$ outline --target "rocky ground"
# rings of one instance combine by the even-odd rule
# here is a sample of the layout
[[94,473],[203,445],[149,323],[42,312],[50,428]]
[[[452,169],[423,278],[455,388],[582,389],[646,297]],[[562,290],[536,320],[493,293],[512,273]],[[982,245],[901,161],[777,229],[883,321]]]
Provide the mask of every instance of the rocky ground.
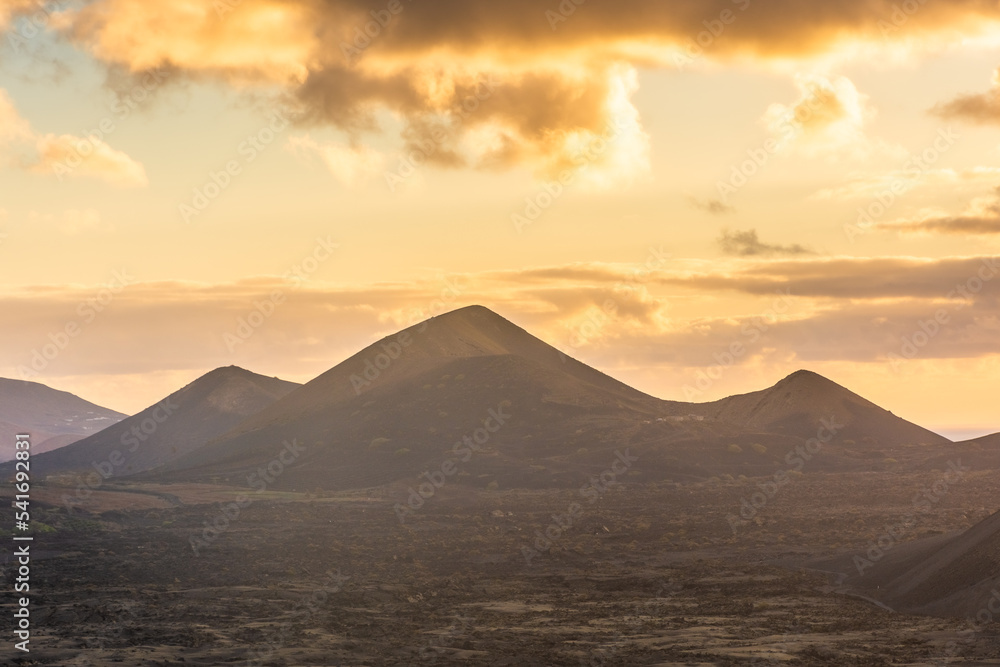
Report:
[[[844,593],[836,587],[837,576],[799,568],[812,558],[876,545],[888,525],[913,511],[915,496],[933,487],[941,473],[806,475],[774,489],[766,479],[724,479],[688,484],[619,482],[566,491],[440,489],[419,508],[403,512],[410,488],[396,487],[326,496],[271,494],[209,486],[107,487],[72,513],[57,504],[61,489],[37,488],[33,516],[37,529],[32,568],[32,641],[29,655],[4,647],[6,665],[458,665],[1000,665],[999,625],[973,633],[965,620],[906,616]],[[995,473],[970,472],[933,500],[903,540],[964,529],[996,510],[1000,499]],[[14,575],[8,561],[4,576],[11,583]]]

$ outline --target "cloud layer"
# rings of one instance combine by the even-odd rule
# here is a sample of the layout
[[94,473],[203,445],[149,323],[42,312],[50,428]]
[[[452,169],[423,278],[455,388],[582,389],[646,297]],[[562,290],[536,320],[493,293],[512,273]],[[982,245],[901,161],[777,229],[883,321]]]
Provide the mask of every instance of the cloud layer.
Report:
[[[638,67],[684,67],[696,59],[779,61],[790,58],[817,58],[866,46],[912,45],[918,37],[947,39],[987,34],[1000,20],[1000,7],[978,0],[923,4],[900,18],[898,4],[887,0],[851,0],[834,4],[768,0],[681,0],[669,3],[645,0],[606,3],[464,0],[241,0],[181,0],[151,10],[143,0],[95,0],[59,14],[54,24],[65,37],[105,63],[136,73],[161,67],[196,80],[219,80],[236,87],[260,86],[285,94],[285,102],[297,109],[301,124],[331,126],[355,135],[400,123],[403,155],[434,140],[437,145],[430,158],[442,166],[491,168],[527,165],[546,178],[586,163],[591,172],[603,171],[604,180],[633,178],[647,169],[648,142],[632,101]],[[804,97],[789,107],[773,108],[773,121],[787,112],[799,115],[814,98],[809,89],[826,93],[797,131],[804,151],[871,151],[861,128],[867,113],[863,96],[844,78],[802,81]],[[588,147],[612,125],[621,128],[612,150],[588,161]],[[886,32],[886,21],[897,27]]]
[[[742,336],[747,326],[759,327],[770,353],[785,359],[879,361],[900,347],[902,339],[944,310],[948,320],[924,352],[928,358],[965,358],[1000,353],[1000,257],[973,257],[936,260],[832,258],[828,259],[738,260],[714,265],[688,260],[638,266],[582,264],[445,276],[395,284],[302,287],[287,279],[264,277],[217,285],[175,282],[135,283],[108,296],[100,286],[27,289],[0,295],[0,309],[25,325],[0,332],[0,375],[14,375],[73,321],[82,331],[38,372],[71,375],[128,373],[213,367],[264,359],[290,373],[319,373],[379,337],[420,320],[477,302],[497,310],[570,353],[588,354],[615,349],[620,363],[695,367]],[[244,337],[237,330],[276,293],[280,304]],[[725,300],[738,304],[723,318],[698,305]],[[780,317],[773,312],[776,301],[784,302]],[[114,296],[99,310],[93,303]]]
[[936,233],[958,235],[986,236],[1000,234],[1000,186],[993,193],[972,200],[965,211],[958,215],[938,214],[930,215],[919,218],[901,220],[879,224],[881,229],[913,233]]

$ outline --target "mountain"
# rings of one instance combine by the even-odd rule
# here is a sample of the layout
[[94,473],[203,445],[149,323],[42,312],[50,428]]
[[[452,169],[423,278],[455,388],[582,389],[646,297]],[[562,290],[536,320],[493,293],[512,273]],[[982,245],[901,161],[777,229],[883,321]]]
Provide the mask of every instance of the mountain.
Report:
[[[862,572],[845,582],[854,589],[863,591],[897,611],[940,616],[952,616],[977,619],[983,609],[998,610],[1000,604],[1000,511],[957,536],[941,536],[905,543],[888,552],[877,562],[857,560],[858,567],[848,566],[852,572]],[[865,559],[867,555],[863,554],[855,558]]]
[[[193,431],[180,446],[173,435],[154,449],[159,454],[128,470],[159,481],[220,481],[241,486],[260,484],[288,490],[333,490],[413,482],[446,466],[451,477],[471,486],[572,487],[608,469],[621,451],[641,455],[643,464],[626,471],[630,478],[649,481],[703,479],[723,474],[760,476],[791,468],[808,472],[891,469],[919,465],[934,456],[950,453],[950,441],[900,418],[827,379],[805,370],[792,374],[769,389],[703,404],[666,401],[644,394],[562,353],[504,318],[478,305],[447,313],[383,338],[306,384],[217,428]],[[822,457],[815,451],[815,437],[822,436]]]
[[91,436],[58,450],[32,457],[32,471],[35,476],[92,471],[96,465],[115,477],[132,474],[164,465],[188,453],[289,393],[300,385],[275,378],[265,377],[237,367],[226,367],[212,371],[143,411]]
[[62,447],[97,432],[122,420],[126,415],[91,403],[70,393],[53,389],[39,383],[0,378],[0,462],[14,459],[14,445],[16,433],[28,433],[32,435],[32,454],[38,454]]
[[933,469],[944,470],[948,468],[949,462],[959,460],[964,464],[978,470],[1000,470],[1000,434],[993,434],[970,440],[957,442],[923,462],[921,468],[927,470]]
[[[177,479],[194,480],[222,478],[239,485],[250,483],[294,441],[296,460],[273,466],[283,473],[267,483],[278,488],[306,490],[373,486],[411,480],[457,457],[462,465],[451,474],[469,484],[531,487],[575,485],[612,465],[617,450],[642,451],[643,464],[628,473],[638,479],[701,479],[721,474],[769,475],[788,466],[788,454],[821,432],[822,423],[837,424],[822,455],[810,463],[809,471],[886,469],[893,461],[928,455],[928,446],[951,444],[947,440],[898,417],[815,373],[800,370],[766,390],[705,404],[672,402],[653,398],[569,357],[484,307],[472,306],[441,315],[378,341],[196,451],[155,472]],[[478,452],[464,441],[498,414],[504,421]]]
[[946,438],[898,417],[825,377],[806,370],[800,370],[783,379],[771,388],[747,394],[729,397],[700,406],[699,413],[711,418],[740,425],[745,428],[763,432],[788,434],[804,438],[814,437],[822,420],[836,417],[838,439],[863,443],[876,447],[889,447],[913,444],[944,445],[950,442]]
[[963,441],[957,444],[967,445],[971,447],[978,447],[986,449],[991,448],[996,448],[1000,447],[1000,433],[996,433],[974,439]]
[[[376,485],[413,477],[450,459],[462,458],[457,476],[482,486],[491,481],[529,486],[579,482],[580,471],[612,464],[615,449],[628,447],[641,426],[681,405],[655,399],[569,357],[484,307],[472,306],[441,315],[378,341],[251,418],[207,446],[165,468],[188,479],[224,476],[241,485],[249,474],[274,460],[292,439],[303,449],[300,459],[272,483],[281,488],[328,489]],[[484,440],[481,453],[458,443],[477,435]],[[673,427],[663,424],[660,431],[672,431]]]

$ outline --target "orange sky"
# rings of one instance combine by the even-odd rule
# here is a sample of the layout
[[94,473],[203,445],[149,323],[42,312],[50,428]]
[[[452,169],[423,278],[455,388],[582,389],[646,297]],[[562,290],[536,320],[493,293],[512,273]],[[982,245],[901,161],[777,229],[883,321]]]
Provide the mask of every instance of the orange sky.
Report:
[[582,360],[661,398],[705,400],[764,387],[799,368],[816,370],[911,420],[946,432],[1000,430],[994,399],[1000,386],[1000,243],[1000,10],[995,3],[858,0],[834,3],[749,0],[547,2],[298,0],[182,0],[155,7],[138,0],[37,3],[30,0],[0,0],[0,309],[0,376],[34,379],[122,411],[137,411],[213,367],[232,364],[298,381],[309,380],[366,344],[420,317],[474,302],[484,304]]

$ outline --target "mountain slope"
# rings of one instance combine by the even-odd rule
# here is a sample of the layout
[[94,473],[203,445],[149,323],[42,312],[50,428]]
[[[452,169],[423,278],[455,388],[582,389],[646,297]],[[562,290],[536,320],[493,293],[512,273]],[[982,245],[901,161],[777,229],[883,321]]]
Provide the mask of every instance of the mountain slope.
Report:
[[[824,434],[823,455],[811,457],[807,471],[887,470],[896,465],[915,465],[945,451],[950,441],[900,418],[827,379],[807,371],[796,372],[769,389],[701,405],[655,399],[567,356],[488,309],[474,306],[447,313],[380,340],[201,447],[154,472],[159,477],[191,481],[219,478],[244,486],[294,441],[298,458],[278,467],[283,473],[267,483],[282,488],[305,490],[374,486],[413,478],[459,456],[463,463],[455,478],[483,486],[491,482],[525,487],[574,485],[609,466],[616,450],[632,447],[643,452],[643,466],[629,473],[651,479],[701,479],[721,474],[767,475],[796,464],[799,450],[818,435]],[[464,439],[481,430],[490,415],[507,414],[501,427],[488,435],[488,445],[471,453]]]
[[1000,434],[993,434],[970,440],[953,443],[923,462],[920,468],[926,470],[947,470],[950,462],[959,461],[964,465],[977,470],[1000,470]]
[[503,425],[489,436],[489,453],[469,458],[461,476],[475,480],[533,483],[556,479],[585,462],[552,459],[574,455],[586,460],[586,454],[625,445],[642,420],[651,420],[678,406],[646,395],[569,357],[484,307],[473,306],[442,315],[378,341],[243,423],[208,446],[167,466],[166,470],[197,476],[228,474],[239,484],[247,473],[272,460],[281,451],[283,442],[295,439],[305,448],[301,459],[275,483],[288,488],[338,488],[379,484],[412,476],[453,456],[454,443],[474,434],[493,413],[503,416]]
[[963,441],[957,444],[967,445],[972,447],[989,448],[996,448],[1000,447],[1000,433],[996,433],[969,440]]
[[[874,564],[862,574],[847,581],[854,587],[864,590],[897,611],[933,615],[975,618],[1000,589],[1000,511],[957,536],[931,538],[901,545],[890,553],[891,557]],[[994,610],[1000,606],[999,598],[992,602]]]
[[56,390],[39,383],[0,378],[0,461],[7,461],[14,457],[15,434],[28,433],[32,435],[32,454],[38,454],[58,448],[97,432],[122,420],[126,415],[94,404],[67,392]]
[[227,367],[212,371],[143,411],[83,440],[58,450],[32,458],[32,470],[37,476],[88,470],[96,463],[117,476],[136,473],[163,465],[192,451],[297,388],[298,384],[258,375],[236,367]]
[[711,418],[740,425],[745,428],[765,432],[786,434],[806,438],[814,437],[821,420],[836,417],[838,438],[881,447],[915,444],[942,445],[950,442],[946,438],[898,417],[836,383],[810,371],[801,370],[786,377],[771,388],[747,394],[734,396],[699,406],[699,413]]

